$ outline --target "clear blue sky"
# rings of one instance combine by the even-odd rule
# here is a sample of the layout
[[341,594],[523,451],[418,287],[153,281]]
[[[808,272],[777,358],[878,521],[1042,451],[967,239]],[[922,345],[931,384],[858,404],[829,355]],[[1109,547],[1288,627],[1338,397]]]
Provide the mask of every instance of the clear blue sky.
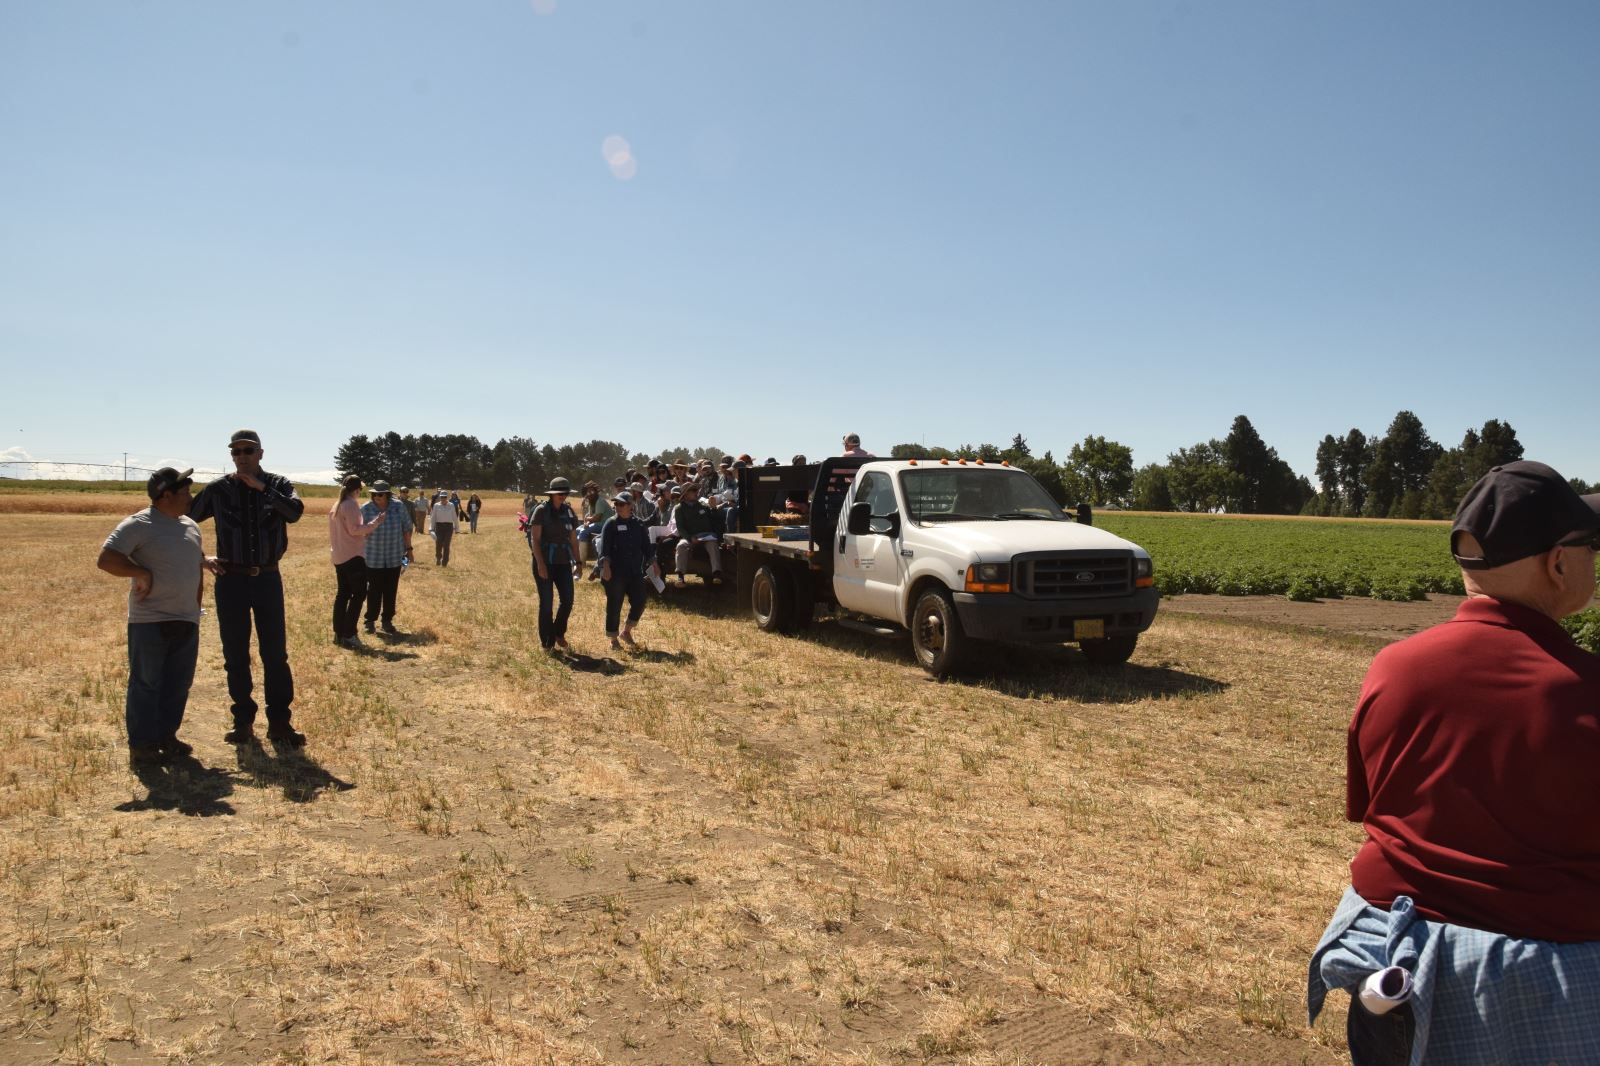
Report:
[[618,440],[639,451],[703,443],[760,454],[827,453],[852,429],[875,451],[898,441],[1005,442],[1017,431],[1059,456],[1090,432],[1130,444],[1140,465],[1225,431],[1240,412],[1303,474],[1324,432],[1382,432],[1397,409],[1411,408],[1445,445],[1491,416],[1511,421],[1530,452],[1570,475],[1600,480],[1594,381],[1600,329],[1600,3],[1047,1],[361,1],[252,3],[11,0],[0,6],[0,348],[6,386],[0,448],[35,457],[223,465],[228,432],[245,424],[264,434],[269,470],[321,472],[350,433],[388,431]]

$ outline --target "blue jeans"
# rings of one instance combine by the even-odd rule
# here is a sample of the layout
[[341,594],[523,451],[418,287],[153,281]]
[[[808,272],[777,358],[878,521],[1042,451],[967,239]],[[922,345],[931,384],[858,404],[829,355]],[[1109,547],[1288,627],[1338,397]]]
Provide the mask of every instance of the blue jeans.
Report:
[[[541,646],[547,649],[553,646],[558,638],[564,638],[573,602],[574,580],[570,562],[563,561],[547,564],[548,578],[538,578],[537,560],[531,561],[539,599],[539,637]],[[552,599],[559,595],[559,608],[553,607]]]
[[198,650],[198,624],[182,621],[160,621],[128,624],[129,678],[125,709],[126,728],[130,747],[141,748],[155,747],[175,736],[182,721],[196,666]]
[[263,668],[268,727],[289,726],[294,695],[293,679],[288,660],[282,580],[278,570],[270,570],[253,577],[246,574],[224,572],[214,582],[217,615],[234,725],[250,726],[259,710],[253,694],[250,641],[253,616],[258,652]]

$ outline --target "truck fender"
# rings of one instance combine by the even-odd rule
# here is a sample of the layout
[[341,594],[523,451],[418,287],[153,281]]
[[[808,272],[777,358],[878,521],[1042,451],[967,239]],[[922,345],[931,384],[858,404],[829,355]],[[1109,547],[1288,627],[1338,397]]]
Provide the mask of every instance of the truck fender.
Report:
[[907,590],[900,607],[900,623],[909,629],[913,609],[924,592],[931,588],[941,588],[951,592],[950,586],[938,575],[924,570],[921,574],[909,575]]

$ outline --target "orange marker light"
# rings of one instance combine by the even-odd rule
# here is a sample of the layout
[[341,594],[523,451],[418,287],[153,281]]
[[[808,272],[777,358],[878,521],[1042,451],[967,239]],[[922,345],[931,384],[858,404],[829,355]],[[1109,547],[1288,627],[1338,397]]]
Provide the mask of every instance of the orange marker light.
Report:
[[975,461],[977,466],[983,466],[985,462],[983,459],[979,458]]
[[940,458],[940,465],[948,465],[948,458]]
[[913,466],[917,466],[917,461],[918,460],[914,459],[909,460],[909,465]]
[[957,461],[959,465],[965,466],[967,462],[965,458],[962,458]]
[[1002,466],[1005,467],[1009,468],[1009,461],[1002,460]]

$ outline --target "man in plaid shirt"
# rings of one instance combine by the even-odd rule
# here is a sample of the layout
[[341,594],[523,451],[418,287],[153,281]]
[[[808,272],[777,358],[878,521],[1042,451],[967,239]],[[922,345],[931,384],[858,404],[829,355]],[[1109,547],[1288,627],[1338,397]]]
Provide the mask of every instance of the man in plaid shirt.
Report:
[[363,522],[369,522],[381,512],[388,514],[385,520],[365,540],[365,557],[368,575],[368,587],[364,620],[365,632],[373,634],[380,615],[384,632],[391,635],[398,632],[393,623],[399,581],[403,564],[410,559],[413,525],[409,509],[401,501],[392,499],[388,482],[378,481],[371,485],[371,499],[362,508]]

